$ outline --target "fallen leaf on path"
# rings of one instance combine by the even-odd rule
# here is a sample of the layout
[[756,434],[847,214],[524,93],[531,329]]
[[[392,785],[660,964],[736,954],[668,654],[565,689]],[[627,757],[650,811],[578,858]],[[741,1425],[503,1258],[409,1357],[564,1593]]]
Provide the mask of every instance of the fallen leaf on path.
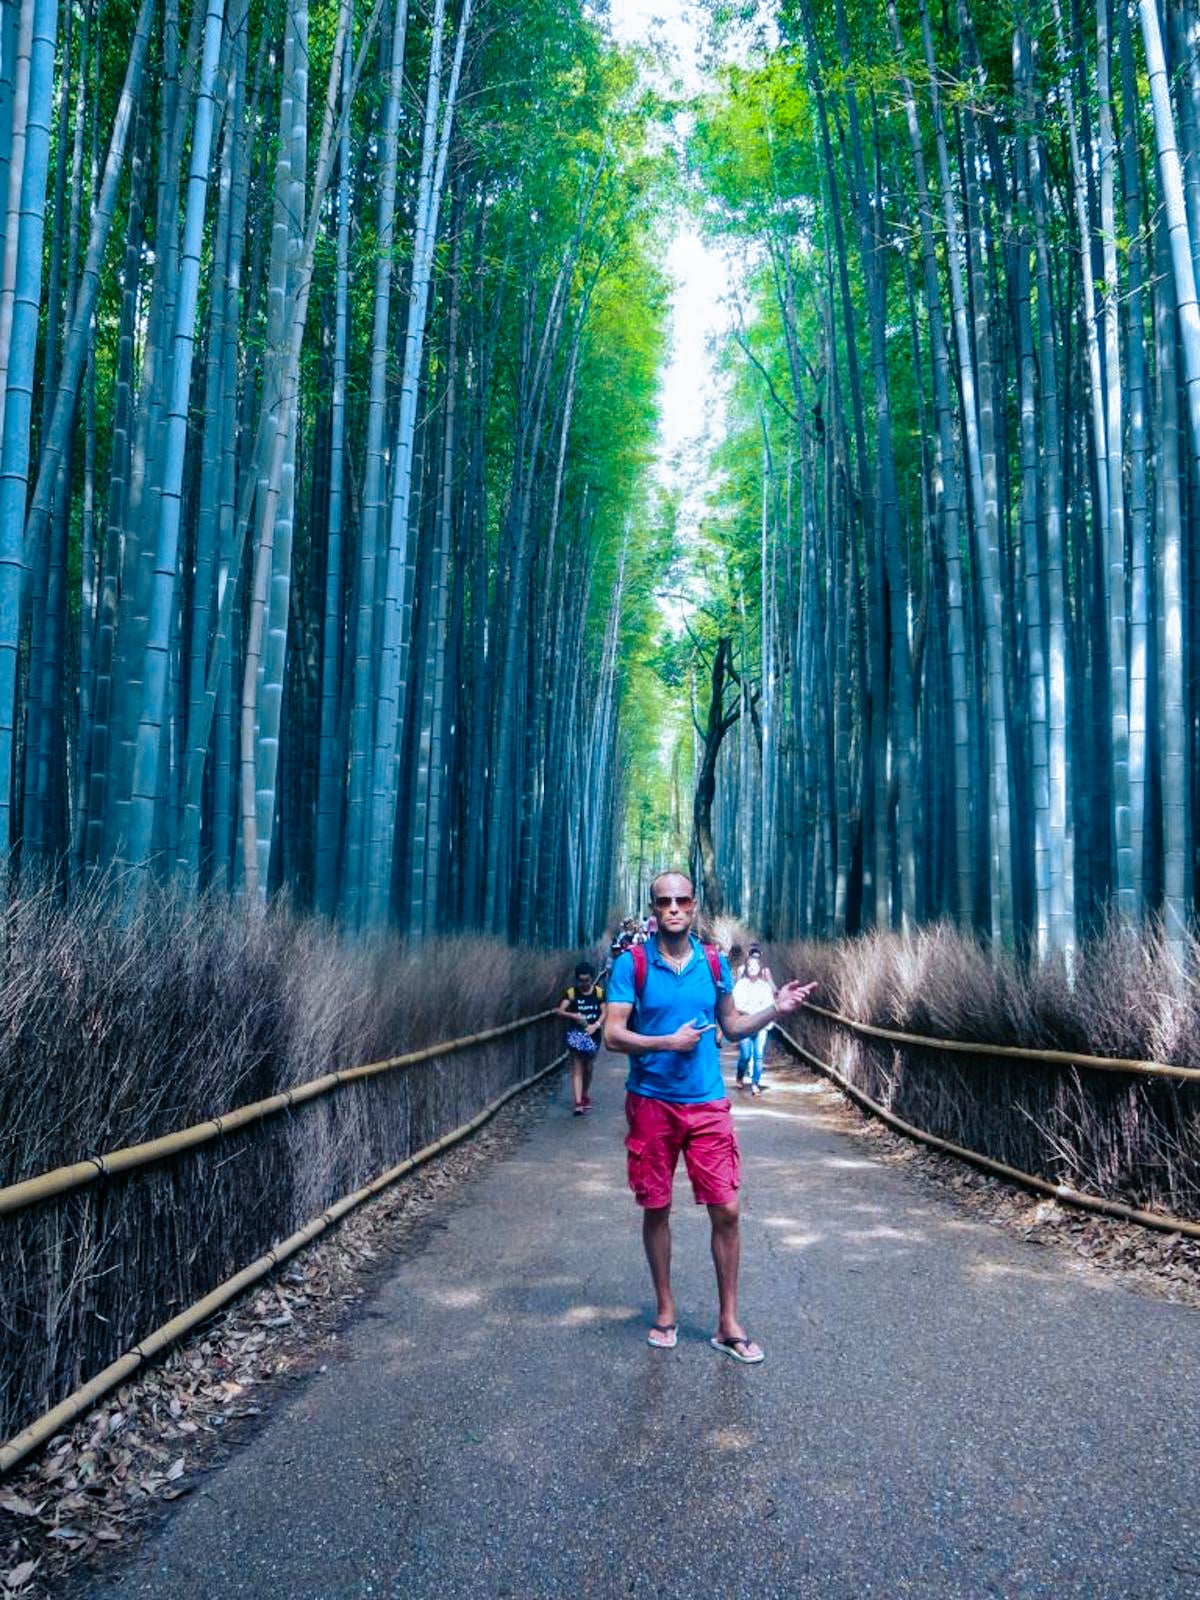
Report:
[[35,1517],[39,1514],[41,1507],[33,1505],[30,1501],[13,1494],[0,1495],[0,1508],[14,1515],[24,1517]]
[[172,1501],[191,1493],[197,1486],[194,1480],[183,1479],[167,1487],[162,1491],[161,1499],[165,1501]]

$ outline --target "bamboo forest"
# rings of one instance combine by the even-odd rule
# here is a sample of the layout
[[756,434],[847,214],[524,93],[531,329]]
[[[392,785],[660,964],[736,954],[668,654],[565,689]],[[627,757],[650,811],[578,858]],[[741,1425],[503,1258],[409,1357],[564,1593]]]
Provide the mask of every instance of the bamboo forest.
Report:
[[705,1600],[726,1597],[1120,1600],[1200,1596],[1196,1321],[1200,1279],[1200,0],[0,0],[0,1600],[264,1595],[280,1600]]
[[[0,855],[9,887],[48,877],[65,900],[98,882],[118,909],[152,881],[261,904],[278,895],[349,930],[391,927],[410,937],[470,928],[523,944],[587,943],[643,898],[652,869],[690,861],[707,911],[740,913],[772,936],[821,938],[949,920],[994,947],[1066,957],[1104,918],[1159,918],[1181,938],[1196,904],[1200,686],[1200,16],[1180,0],[779,0],[752,8],[699,7],[710,69],[685,83],[654,44],[622,42],[604,4],[544,0],[4,0],[0,44]],[[669,352],[708,342],[717,417],[686,484],[661,461]],[[688,326],[672,299],[671,242],[680,229],[729,268],[719,334]]]

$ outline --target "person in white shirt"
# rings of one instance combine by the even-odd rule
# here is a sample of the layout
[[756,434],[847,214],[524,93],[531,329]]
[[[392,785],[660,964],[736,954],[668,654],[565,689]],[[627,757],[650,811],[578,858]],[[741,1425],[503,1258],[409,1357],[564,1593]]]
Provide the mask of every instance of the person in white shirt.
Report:
[[[732,998],[735,1009],[741,1014],[752,1015],[773,1004],[775,991],[769,972],[763,965],[760,948],[753,944],[749,949],[745,965],[733,988]],[[752,1094],[758,1097],[762,1092],[762,1075],[765,1039],[769,1028],[764,1028],[758,1033],[740,1041],[736,1082],[739,1089],[746,1088],[746,1078],[749,1073]]]

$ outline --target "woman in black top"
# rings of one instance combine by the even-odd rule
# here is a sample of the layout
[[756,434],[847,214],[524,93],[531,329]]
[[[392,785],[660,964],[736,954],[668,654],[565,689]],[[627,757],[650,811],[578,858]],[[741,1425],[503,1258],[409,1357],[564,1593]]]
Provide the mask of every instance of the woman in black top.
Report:
[[566,988],[556,1011],[570,1023],[566,1036],[566,1043],[570,1056],[575,1115],[581,1115],[591,1110],[590,1088],[593,1066],[606,1009],[603,989],[596,983],[594,969],[590,963],[582,960],[575,969],[575,983]]

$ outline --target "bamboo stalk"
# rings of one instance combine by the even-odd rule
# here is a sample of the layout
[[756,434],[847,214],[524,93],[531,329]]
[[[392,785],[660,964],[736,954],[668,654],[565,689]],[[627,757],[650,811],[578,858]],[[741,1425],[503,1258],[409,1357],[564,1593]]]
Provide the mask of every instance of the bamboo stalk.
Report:
[[11,1214],[104,1177],[122,1173],[186,1151],[278,1112],[325,1095],[343,1084],[410,1067],[520,1031],[555,1014],[550,1010],[469,1036],[433,1045],[417,1051],[337,1071],[218,1116],[136,1145],[122,1148],[50,1170],[0,1189],[0,1215]]
[[949,1154],[1019,1185],[1050,1196],[1064,1204],[1136,1223],[1155,1230],[1200,1239],[1200,1223],[1191,1222],[1168,1213],[1146,1211],[1041,1178],[929,1133],[903,1120],[860,1090],[832,1066],[809,1051],[776,1023],[775,1031],[797,1055],[822,1075],[827,1077],[861,1106],[897,1131],[941,1153]]
[[961,1054],[978,1055],[1058,1066],[1067,1066],[1147,1077],[1162,1077],[1184,1082],[1200,1082],[1200,1070],[1161,1062],[1102,1057],[1057,1050],[1040,1050],[1024,1047],[998,1045],[985,1042],[953,1040],[887,1029],[861,1022],[809,1002],[806,1008],[830,1023],[863,1035],[918,1047]]
[[[156,1329],[119,1358],[0,1447],[0,1476],[57,1434],[149,1360],[218,1311],[248,1287],[317,1238],[342,1217],[420,1165],[470,1136],[512,1099],[560,1067],[566,1059],[565,1052],[499,1096],[473,1118],[385,1171],[365,1186],[345,1196],[185,1310]],[[478,1038],[489,1037],[525,1024],[511,1024]]]

